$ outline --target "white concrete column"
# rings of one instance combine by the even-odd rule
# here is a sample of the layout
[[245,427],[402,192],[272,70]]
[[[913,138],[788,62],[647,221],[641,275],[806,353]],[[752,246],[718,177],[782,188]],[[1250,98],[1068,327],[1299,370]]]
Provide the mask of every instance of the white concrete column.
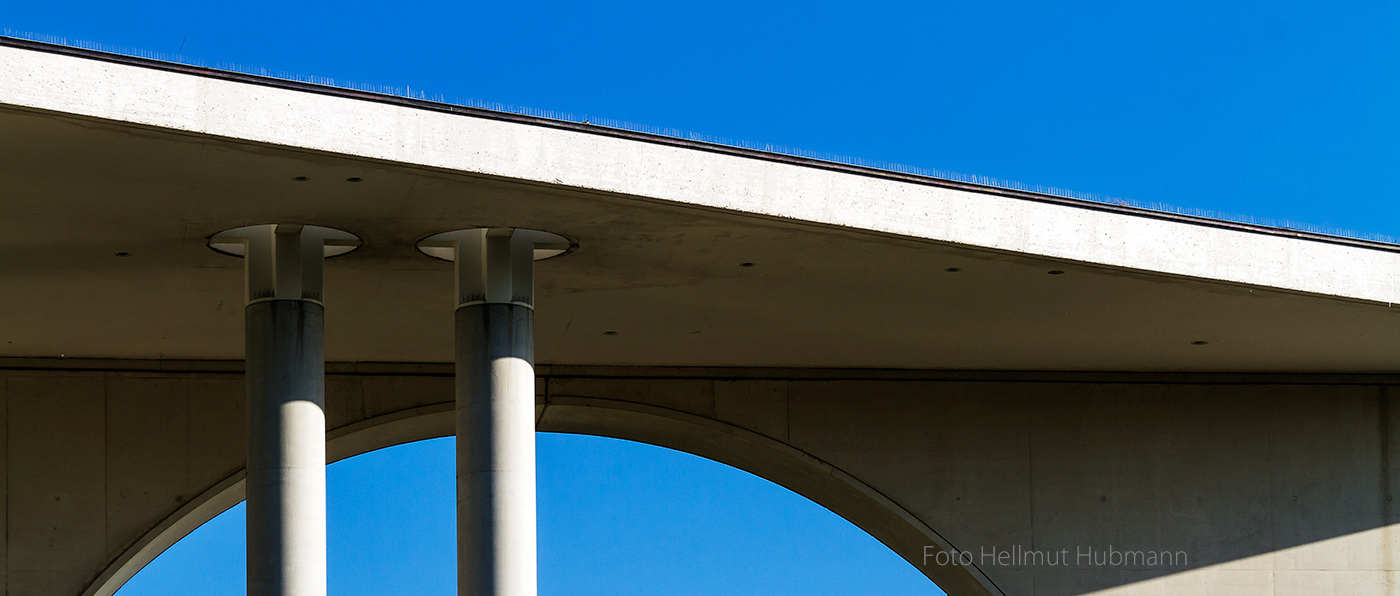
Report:
[[434,236],[419,244],[424,253],[456,261],[456,404],[458,506],[458,593],[462,596],[535,596],[537,589],[535,444],[535,402],[533,358],[533,260],[566,252],[570,245],[564,238],[544,232],[505,228],[454,231]]
[[247,469],[247,593],[251,596],[325,596],[327,591],[326,548],[324,370],[324,312],[321,283],[322,260],[326,255],[346,253],[359,243],[353,235],[326,228],[286,224],[242,227],[216,235],[210,245],[217,250],[245,256],[247,293],[245,312],[248,464]]

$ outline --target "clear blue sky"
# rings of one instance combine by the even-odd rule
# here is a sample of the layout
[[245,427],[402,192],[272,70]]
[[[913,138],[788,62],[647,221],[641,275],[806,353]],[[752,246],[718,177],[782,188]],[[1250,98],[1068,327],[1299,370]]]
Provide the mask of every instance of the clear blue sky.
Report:
[[[725,594],[815,596],[895,595],[930,596],[942,593],[914,567],[856,527],[810,501],[752,475],[687,454],[615,439],[544,433],[538,435],[540,596],[712,596]],[[406,595],[455,596],[454,439],[437,439],[377,451],[333,464],[328,468],[329,592],[335,596]],[[246,592],[242,504],[192,533],[133,578],[117,596],[239,596]]]
[[[0,2],[0,27],[270,69],[560,111],[1139,200],[1400,237],[1400,3],[1244,2],[711,2],[688,5],[660,2],[251,2],[222,5],[200,2]],[[542,594],[704,593],[847,594],[929,591],[916,571],[831,514],[739,472],[663,450],[597,439],[540,436]],[[451,592],[451,460],[446,442],[431,442],[357,458],[331,467],[333,594]],[[241,524],[238,508],[203,530],[140,579],[141,593],[241,593]],[[372,541],[387,523],[400,529]]]

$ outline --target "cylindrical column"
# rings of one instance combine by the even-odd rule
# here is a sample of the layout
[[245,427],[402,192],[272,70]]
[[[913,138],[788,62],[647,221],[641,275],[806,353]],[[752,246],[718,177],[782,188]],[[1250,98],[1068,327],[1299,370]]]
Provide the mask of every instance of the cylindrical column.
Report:
[[245,307],[248,459],[247,476],[247,575],[249,596],[323,596],[327,593],[326,534],[323,306],[305,300],[262,300]]
[[359,240],[345,232],[315,226],[268,224],[228,230],[210,239],[212,249],[245,258],[246,285],[245,330],[247,413],[247,474],[246,483],[247,593],[251,596],[325,596],[327,592],[324,378],[324,308],[322,302],[322,258],[351,251]]
[[465,596],[533,596],[536,592],[536,502],[534,422],[533,313],[529,307],[515,304],[472,304],[456,309],[457,435],[459,594]]
[[534,596],[537,592],[535,434],[535,380],[533,362],[533,260],[561,254],[571,247],[567,240],[551,233],[511,228],[484,228],[441,233],[426,239],[418,245],[428,255],[456,262],[456,385],[458,512],[458,596]]

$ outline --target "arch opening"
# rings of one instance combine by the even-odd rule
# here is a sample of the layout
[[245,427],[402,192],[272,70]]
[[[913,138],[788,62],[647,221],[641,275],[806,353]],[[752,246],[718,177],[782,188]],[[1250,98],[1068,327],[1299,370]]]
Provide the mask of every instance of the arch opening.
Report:
[[[975,567],[929,569],[917,564],[925,545],[951,549],[945,541],[906,511],[852,477],[785,444],[724,423],[653,406],[591,398],[583,399],[555,398],[539,408],[539,431],[613,438],[664,447],[705,460],[722,463],[777,485],[833,512],[884,544],[950,594],[1001,594]],[[147,563],[197,527],[240,502],[243,497],[241,472],[225,479],[158,525],[111,564],[84,594],[111,595]],[[334,461],[424,439],[452,436],[451,404],[436,404],[388,414],[335,430],[328,435],[328,457]],[[799,545],[792,557],[802,557]]]
[[[654,594],[664,585],[666,593],[702,595],[743,586],[744,592],[779,594],[941,594],[915,569],[864,532],[808,500],[753,475],[688,454],[624,440],[540,432],[540,594]],[[330,510],[330,593],[346,595],[396,593],[455,594],[453,438],[420,441],[371,452],[333,464],[328,471]],[[117,592],[118,596],[158,596],[175,592],[225,596],[243,595],[243,508],[240,504],[220,514],[167,550]]]

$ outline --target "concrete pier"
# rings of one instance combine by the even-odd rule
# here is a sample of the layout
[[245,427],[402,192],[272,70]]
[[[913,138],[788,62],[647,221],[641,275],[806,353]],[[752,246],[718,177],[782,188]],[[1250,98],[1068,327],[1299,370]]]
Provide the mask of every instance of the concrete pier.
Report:
[[456,275],[456,414],[458,506],[458,591],[461,596],[533,596],[537,591],[534,359],[533,340],[533,260],[563,253],[570,245],[564,238],[544,232],[511,228],[484,228],[447,232],[429,237],[418,246],[429,256],[454,260]]
[[248,592],[249,596],[321,596],[327,593],[325,464],[324,309],[320,304],[301,300],[263,300],[246,306],[248,447],[247,490],[247,558]]
[[533,344],[532,337],[533,309],[516,304],[474,304],[456,309],[456,391],[458,512],[459,594],[466,596],[529,596],[536,593],[536,500]]
[[322,303],[322,258],[351,251],[359,241],[350,233],[314,226],[269,224],[232,229],[213,236],[209,245],[216,250],[244,258],[246,290],[245,325],[247,437],[247,579],[249,596],[325,596],[327,587],[324,307]]

